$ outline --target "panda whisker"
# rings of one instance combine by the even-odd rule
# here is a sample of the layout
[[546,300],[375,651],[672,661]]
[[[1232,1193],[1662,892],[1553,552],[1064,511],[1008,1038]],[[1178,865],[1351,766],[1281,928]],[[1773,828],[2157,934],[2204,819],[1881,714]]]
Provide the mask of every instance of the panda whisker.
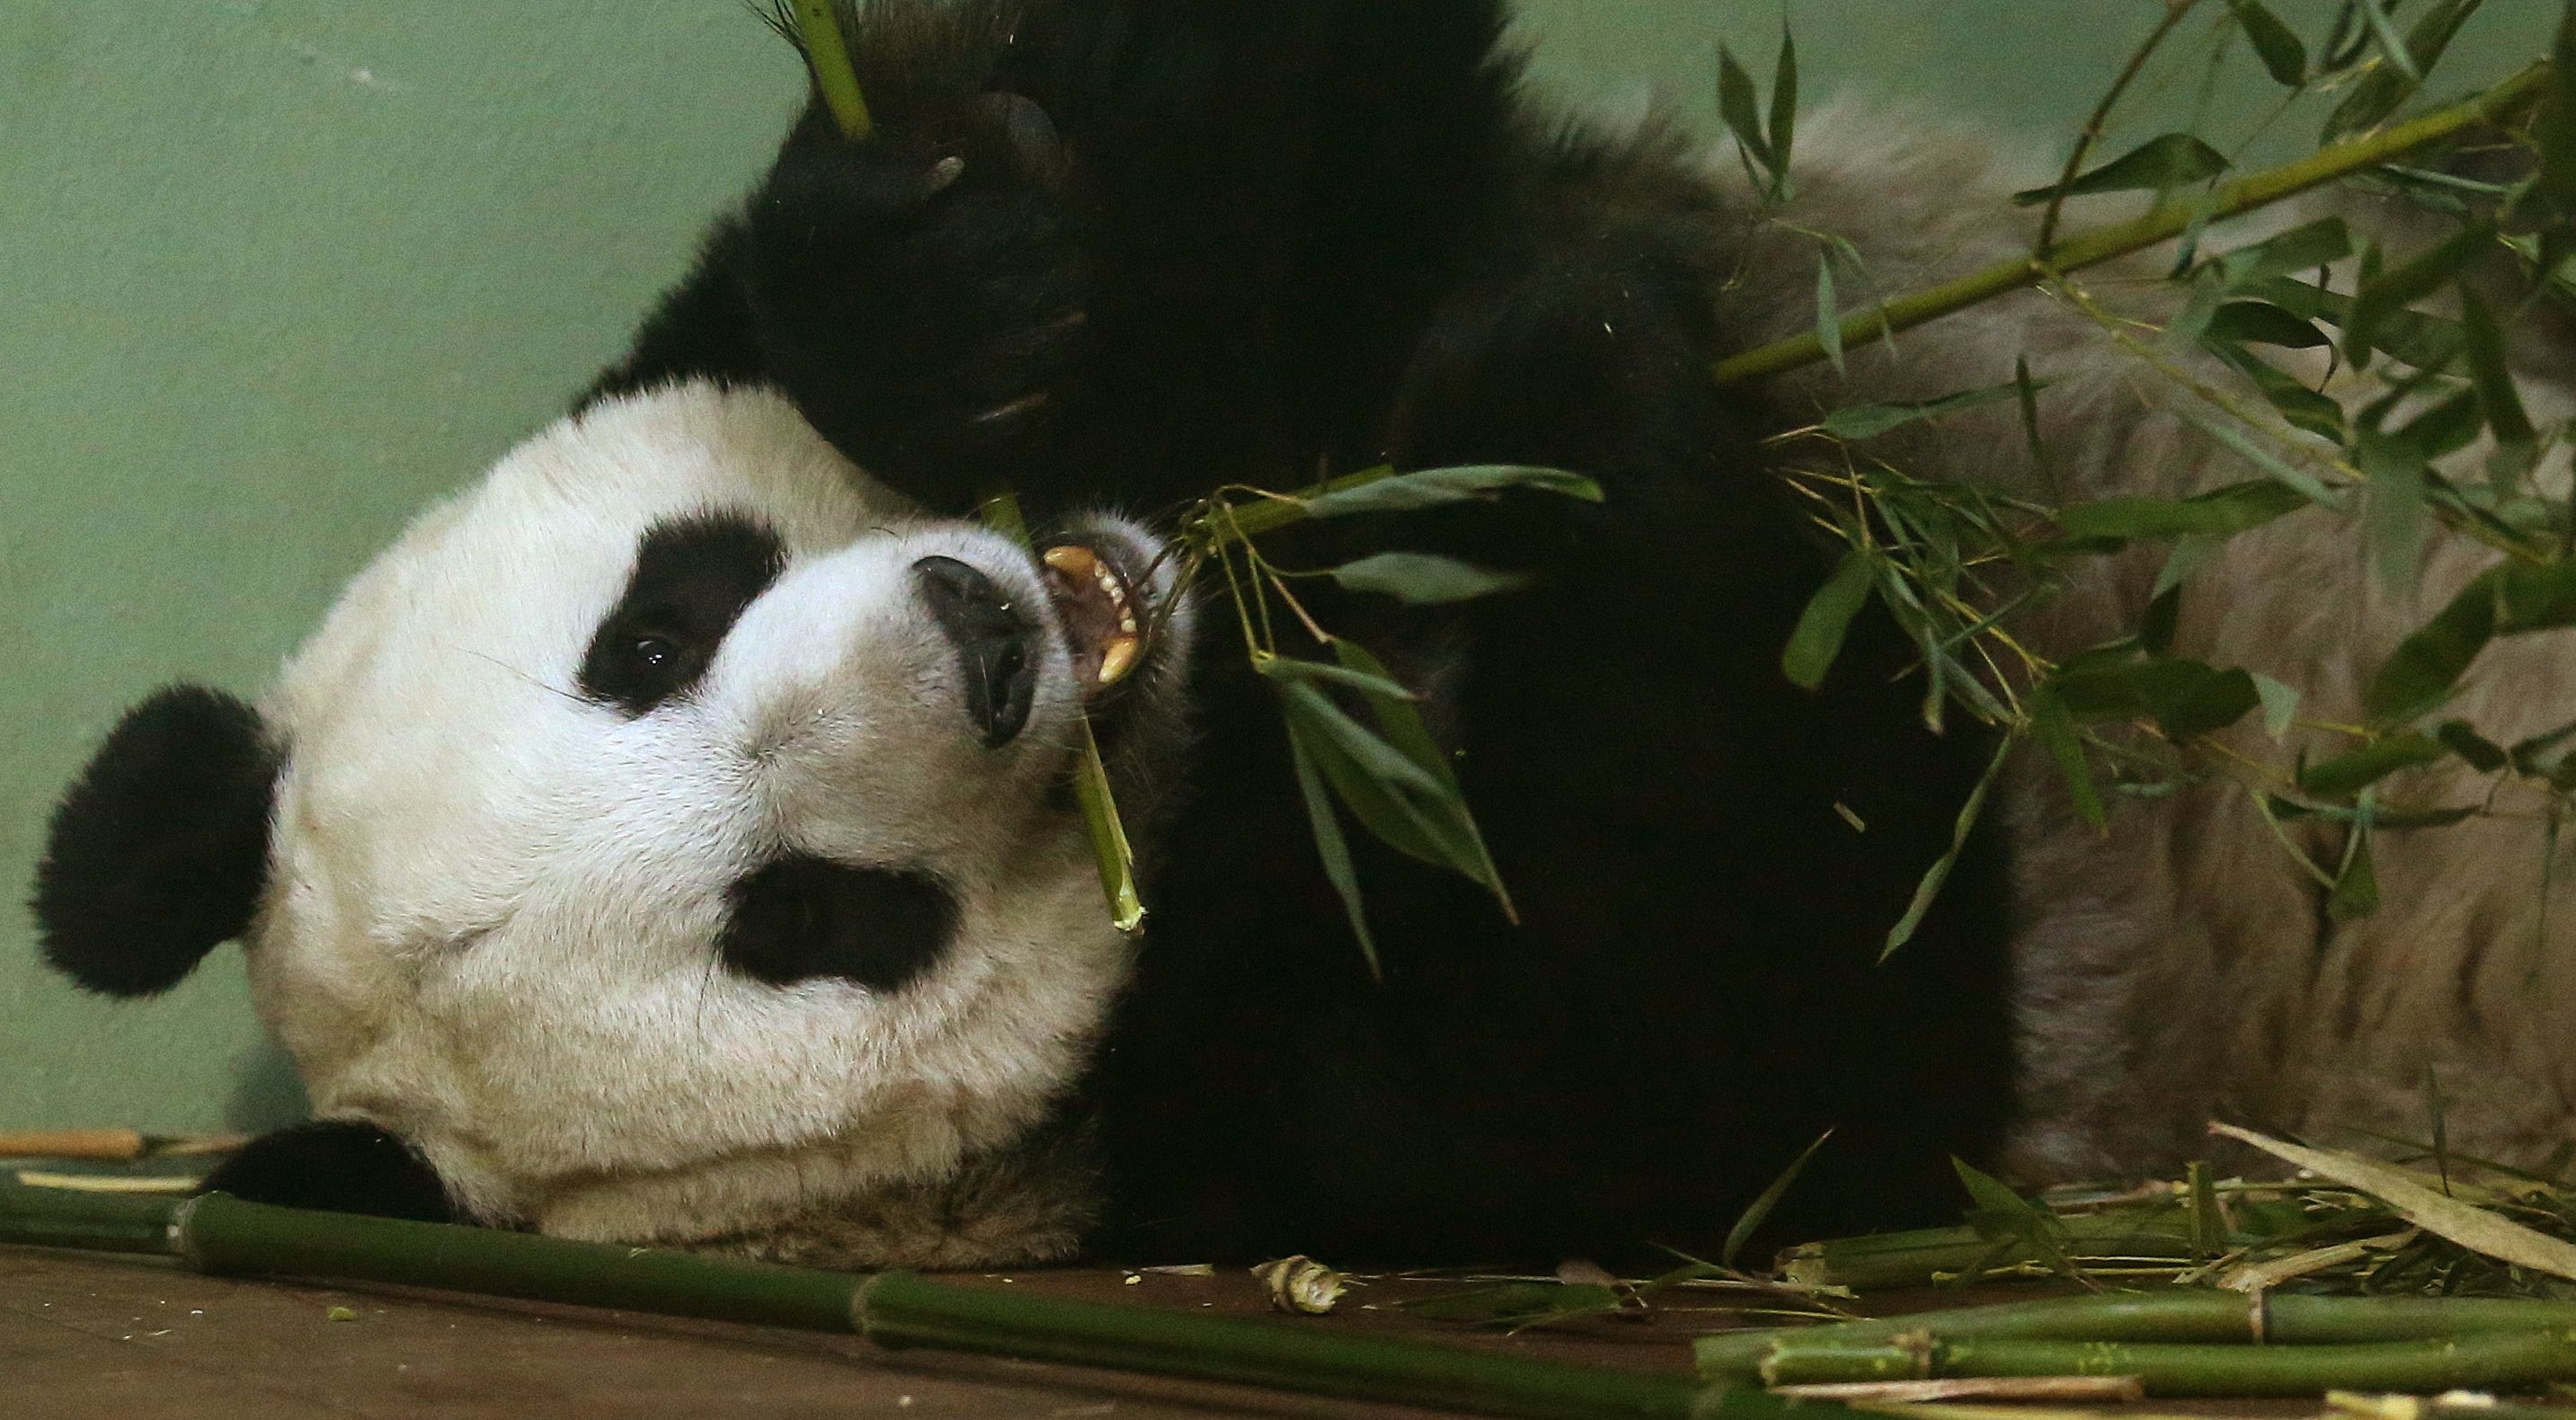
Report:
[[588,704],[580,695],[554,685],[535,675],[487,653],[467,647],[444,643],[450,649],[487,663],[534,687],[578,704]]

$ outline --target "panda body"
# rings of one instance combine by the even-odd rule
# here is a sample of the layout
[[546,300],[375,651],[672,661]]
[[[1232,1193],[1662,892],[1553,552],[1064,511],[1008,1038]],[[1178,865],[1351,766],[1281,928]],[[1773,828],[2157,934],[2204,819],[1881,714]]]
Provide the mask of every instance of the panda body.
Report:
[[[842,1265],[986,1265],[1069,1255],[1525,1261],[1716,1246],[1739,1210],[1827,1127],[1838,1131],[1779,1215],[1783,1232],[1863,1228],[1941,1215],[1952,1154],[2049,1178],[2170,1168],[2216,1115],[2302,1129],[2397,1123],[2425,1052],[2482,1072],[2452,1089],[2454,1146],[2508,1155],[2569,1132],[2562,996],[2534,950],[2492,950],[2535,897],[2539,864],[2500,849],[2384,849],[2392,916],[2336,927],[2250,815],[2202,794],[2128,809],[2100,839],[2077,825],[2043,759],[2018,760],[1915,943],[1883,966],[1877,952],[1994,748],[1969,729],[1931,734],[1895,628],[1863,616],[1825,695],[1789,688],[1777,652],[1829,564],[1762,442],[1817,404],[1930,397],[2010,378],[2017,355],[2061,376],[2042,409],[2062,493],[2189,492],[2242,476],[2059,306],[2010,297],[1747,399],[1711,387],[1708,361],[1813,322],[1813,229],[1849,238],[1893,290],[2029,242],[1982,145],[1863,112],[1803,123],[1797,204],[1770,225],[1738,173],[1666,132],[1567,128],[1516,97],[1493,3],[1172,5],[1133,0],[871,6],[857,47],[881,130],[853,149],[810,112],[763,185],[574,414],[419,525],[359,579],[260,714],[195,691],[151,703],[113,737],[59,814],[38,900],[54,962],[100,990],[165,986],[241,927],[262,1013],[297,1056],[326,1123],[259,1143],[215,1181],[248,1194]],[[1372,980],[1319,865],[1269,685],[1249,670],[1234,616],[1153,552],[1179,502],[1227,479],[1280,489],[1376,464],[1555,463],[1600,479],[1599,507],[1537,497],[1294,532],[1267,546],[1283,567],[1320,567],[1395,545],[1528,575],[1524,591],[1425,609],[1298,584],[1301,601],[1421,694],[1520,910],[1353,835],[1385,979]],[[2231,544],[2193,587],[2178,649],[2278,672],[2328,709],[2480,556],[2437,538],[2421,592],[2377,591],[2289,521]],[[1101,692],[1060,586],[968,515],[996,487],[1020,492],[1046,541],[1099,549],[1169,624],[1131,680]],[[1090,705],[1139,846],[1151,919],[1141,944],[1112,931],[1064,775],[1073,707]],[[2016,417],[1990,407],[1885,442],[1920,477],[2028,479]],[[2157,567],[2115,559],[2023,627],[2041,652],[2064,655],[2132,625]],[[2489,690],[2499,723],[2545,722],[2564,639],[2525,642]],[[986,676],[994,602],[1028,619],[1010,734]],[[672,624],[692,679],[654,695],[654,669],[610,664]],[[223,750],[171,788],[138,771],[199,740]],[[2257,609],[2286,566],[2309,573],[2314,605]]]

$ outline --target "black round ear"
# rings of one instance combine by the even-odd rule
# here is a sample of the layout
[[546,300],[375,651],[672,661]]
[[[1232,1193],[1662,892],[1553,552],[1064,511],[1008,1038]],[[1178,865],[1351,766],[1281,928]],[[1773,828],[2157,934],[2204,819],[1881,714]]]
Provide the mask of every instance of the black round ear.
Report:
[[69,790],[53,816],[46,855],[38,867],[32,902],[47,961],[86,989],[116,996],[152,995],[176,984],[214,947],[246,929],[266,881],[268,829],[281,758],[256,710],[234,697],[201,686],[167,687],[126,714]]

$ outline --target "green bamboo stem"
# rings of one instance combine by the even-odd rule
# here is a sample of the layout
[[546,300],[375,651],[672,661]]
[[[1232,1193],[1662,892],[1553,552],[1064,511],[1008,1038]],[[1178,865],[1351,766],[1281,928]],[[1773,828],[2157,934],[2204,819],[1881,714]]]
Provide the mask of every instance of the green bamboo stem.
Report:
[[[1124,935],[1135,936],[1142,933],[1148,913],[1136,881],[1135,857],[1089,715],[1078,718],[1077,755],[1073,786],[1086,826],[1113,926]],[[1034,547],[1021,503],[1015,493],[1005,490],[990,494],[978,508],[978,516],[989,528],[1025,547]]]
[[2576,1377],[2576,1330],[2551,1328],[2390,1343],[2289,1346],[2211,1345],[2034,1340],[1949,1340],[1919,1337],[1883,1345],[1780,1344],[1763,1363],[1760,1374],[1771,1384],[1800,1385],[1966,1377],[2133,1376],[2150,1396],[2302,1396],[2338,1389],[2426,1392],[2459,1388],[2527,1390]]
[[1810,1327],[1731,1332],[1702,1338],[1695,1348],[1701,1376],[1712,1381],[1739,1380],[1759,1374],[1770,1356],[1783,1349],[1865,1350],[1896,1345],[1900,1337],[1928,1334],[1943,1342],[2017,1340],[2113,1343],[2201,1343],[2303,1347],[2429,1340],[2506,1331],[2576,1330],[2576,1304],[2499,1298],[2248,1296],[2231,1291],[2179,1290],[2066,1297]]
[[[1902,331],[2055,276],[2080,270],[2175,239],[2196,221],[2215,221],[2258,209],[2498,119],[2541,90],[2550,71],[2543,61],[2472,98],[2264,172],[2221,185],[2207,198],[2167,200],[2137,219],[2086,232],[2029,256],[2009,258],[1957,279],[1844,318],[1839,325],[1844,349],[1856,349],[1883,334]],[[1769,377],[1824,360],[1826,347],[1818,335],[1812,332],[1719,361],[1712,369],[1719,385],[1733,385]]]
[[845,137],[856,143],[872,136],[873,124],[836,11],[836,0],[796,0],[795,13],[809,67],[818,91]]
[[191,1199],[94,1196],[0,1184],[0,1242],[165,1254],[209,1272],[401,1284],[552,1302],[861,1335],[880,1345],[965,1351],[1543,1420],[1783,1420],[1792,1408],[1815,1420],[1841,1420],[1852,1412],[1835,1404],[1789,1401],[1751,1389],[1713,1389],[1685,1374],[1614,1370],[1347,1333],[1333,1326],[1220,1318],[943,1284],[900,1272],[860,1277],[661,1249],[577,1242],[514,1232],[285,1209],[213,1194]]

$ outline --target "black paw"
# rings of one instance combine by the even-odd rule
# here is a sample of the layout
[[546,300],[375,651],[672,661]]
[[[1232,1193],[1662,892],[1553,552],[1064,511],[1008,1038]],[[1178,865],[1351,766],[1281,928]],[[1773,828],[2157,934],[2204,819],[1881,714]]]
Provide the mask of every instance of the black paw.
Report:
[[245,1200],[282,1206],[428,1222],[456,1222],[462,1219],[435,1172],[397,1136],[361,1120],[317,1121],[261,1136],[221,1165],[204,1181],[201,1191],[223,1192]]
[[1037,105],[1015,95],[990,92],[942,120],[914,124],[853,144],[809,116],[747,210],[740,253],[742,284],[768,375],[787,391],[823,435],[877,477],[942,511],[963,512],[995,483],[1031,478],[1081,346],[1085,317],[1076,226],[1058,192],[1063,162],[1052,126]]

